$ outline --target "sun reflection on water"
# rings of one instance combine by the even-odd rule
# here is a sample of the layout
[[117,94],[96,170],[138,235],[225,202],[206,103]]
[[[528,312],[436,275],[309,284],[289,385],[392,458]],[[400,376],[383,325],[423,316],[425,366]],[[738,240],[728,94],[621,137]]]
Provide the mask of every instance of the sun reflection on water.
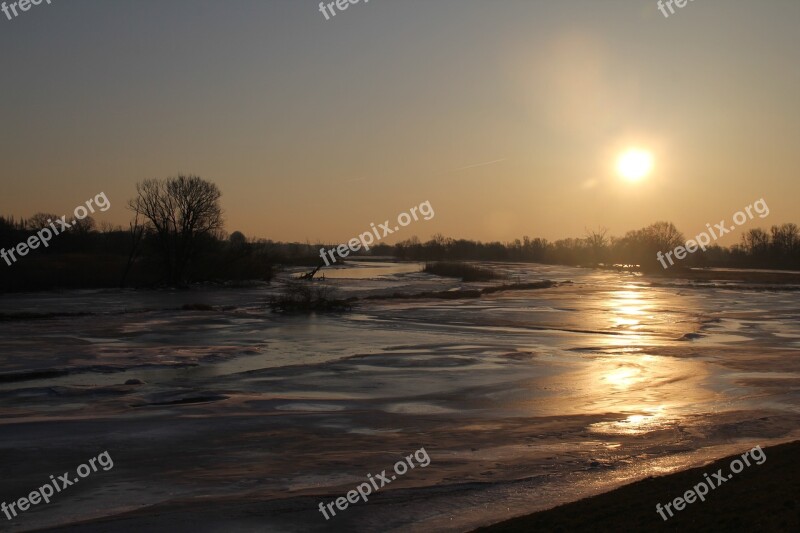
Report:
[[613,387],[617,389],[627,388],[636,382],[641,380],[642,373],[641,370],[635,367],[622,367],[618,369],[610,372],[600,379],[609,383]]
[[642,321],[647,318],[654,318],[651,314],[653,307],[643,296],[643,291],[639,290],[619,290],[612,292],[605,304],[606,310],[610,313],[610,317],[616,329],[623,329],[626,334],[634,333],[636,329],[642,325]]
[[589,410],[607,414],[613,419],[589,424],[590,432],[607,435],[639,435],[666,430],[671,431],[686,421],[700,405],[707,404],[716,394],[708,388],[705,381],[708,371],[702,362],[659,355],[660,348],[675,341],[674,322],[660,309],[669,309],[675,305],[667,293],[647,287],[628,285],[619,290],[609,292],[601,304],[607,326],[618,334],[604,336],[587,369]]
[[623,435],[639,435],[660,430],[669,429],[673,427],[677,421],[673,418],[667,417],[665,406],[661,405],[646,410],[646,414],[638,414],[630,415],[621,420],[601,422],[589,425],[590,431],[600,434]]

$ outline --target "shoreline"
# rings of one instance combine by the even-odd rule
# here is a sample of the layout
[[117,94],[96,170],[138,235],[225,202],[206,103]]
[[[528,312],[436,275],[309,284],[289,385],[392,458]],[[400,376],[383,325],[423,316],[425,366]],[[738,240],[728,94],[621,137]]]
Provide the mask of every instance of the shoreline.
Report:
[[[537,262],[467,259],[461,260],[445,260],[462,263],[492,265],[538,266],[549,268],[567,268],[600,272],[613,272],[637,276],[656,285],[668,281],[686,281],[692,283],[710,283],[719,282],[728,283],[751,284],[766,290],[800,290],[800,272],[793,270],[754,268],[713,267],[701,268],[672,267],[666,270],[647,271],[609,266],[578,264],[545,263]],[[63,293],[73,291],[144,292],[188,292],[205,289],[233,290],[269,287],[272,281],[277,280],[277,272],[297,269],[297,273],[303,273],[305,269],[316,264],[302,261],[292,263],[276,264],[276,274],[268,282],[261,279],[219,279],[212,281],[202,281],[175,287],[161,284],[120,287],[117,285],[89,284],[78,286],[56,286],[41,288],[20,285],[11,290],[0,288],[0,295],[9,296],[18,296]],[[343,270],[357,263],[380,263],[403,264],[415,263],[426,264],[425,260],[418,260],[363,256],[358,256],[349,262],[343,261],[320,270],[320,274]]]
[[663,505],[683,495],[694,486],[704,480],[704,474],[711,476],[720,469],[728,473],[731,461],[741,457],[742,453],[723,458],[706,465],[659,477],[650,477],[602,494],[477,529],[475,533],[504,533],[536,531],[642,531],[656,529],[690,531],[800,531],[800,440],[763,449],[767,459],[762,464],[746,467],[723,485],[711,491],[704,502],[697,500],[665,521],[656,511],[656,504]]

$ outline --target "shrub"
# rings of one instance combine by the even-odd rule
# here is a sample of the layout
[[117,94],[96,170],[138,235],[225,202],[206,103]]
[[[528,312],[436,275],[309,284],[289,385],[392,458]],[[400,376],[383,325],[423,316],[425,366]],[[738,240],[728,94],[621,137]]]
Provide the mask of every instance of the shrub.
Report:
[[351,309],[351,300],[335,299],[335,291],[332,287],[315,285],[313,282],[292,280],[287,283],[282,293],[269,299],[269,306],[274,313],[303,313],[347,311]]
[[479,267],[461,262],[436,262],[432,263],[426,263],[423,271],[430,274],[446,277],[460,278],[465,282],[490,281],[501,277],[497,274],[489,269]]

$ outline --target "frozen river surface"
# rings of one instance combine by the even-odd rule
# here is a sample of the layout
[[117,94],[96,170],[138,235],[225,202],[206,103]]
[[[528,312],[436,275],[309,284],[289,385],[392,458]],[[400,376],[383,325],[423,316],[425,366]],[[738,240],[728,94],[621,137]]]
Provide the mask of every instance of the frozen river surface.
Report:
[[[0,321],[0,500],[11,502],[107,450],[115,464],[9,521],[2,516],[3,529],[22,531],[94,520],[70,531],[461,531],[613,488],[626,482],[704,463],[708,459],[800,437],[800,307],[796,292],[747,290],[724,284],[653,283],[633,275],[549,266],[495,264],[512,281],[572,281],[548,289],[500,292],[474,299],[361,299],[350,314],[284,317],[270,314],[264,303],[279,287],[177,291],[93,291],[35,295],[7,295],[0,298],[0,314],[54,313],[53,318]],[[458,289],[466,284],[420,273],[417,264],[356,264],[327,273],[325,282],[346,297]],[[410,470],[377,493],[326,521],[317,506],[334,500],[421,447],[430,455],[430,466]],[[185,304],[213,305],[210,311],[182,310]]]

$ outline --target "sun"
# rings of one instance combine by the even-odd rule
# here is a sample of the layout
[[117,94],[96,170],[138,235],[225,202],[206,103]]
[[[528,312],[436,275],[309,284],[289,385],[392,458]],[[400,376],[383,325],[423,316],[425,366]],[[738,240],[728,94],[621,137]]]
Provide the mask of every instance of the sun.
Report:
[[617,172],[624,178],[631,182],[637,182],[649,175],[653,168],[653,157],[651,153],[645,150],[635,148],[627,150],[618,157],[617,164]]

